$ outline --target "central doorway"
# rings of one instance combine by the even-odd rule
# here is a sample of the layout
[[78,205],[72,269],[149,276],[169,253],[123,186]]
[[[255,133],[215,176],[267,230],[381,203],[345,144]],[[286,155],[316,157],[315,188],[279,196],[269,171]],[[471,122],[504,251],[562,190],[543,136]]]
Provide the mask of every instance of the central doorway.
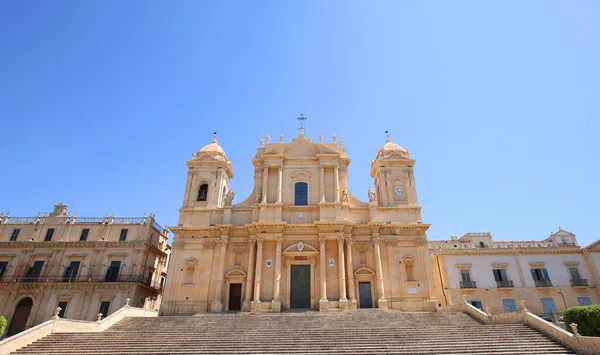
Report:
[[228,310],[231,311],[240,311],[241,309],[242,297],[241,298],[242,292],[242,284],[230,284],[229,297],[229,301]]
[[310,283],[310,265],[291,265],[290,276],[290,308],[299,309],[307,309],[311,307],[310,292],[311,288]]
[[26,326],[33,304],[33,300],[28,297],[21,300],[16,307],[11,323],[9,327],[7,335],[11,336],[20,332],[24,330]]
[[359,304],[360,308],[372,308],[371,286],[371,282],[359,282]]

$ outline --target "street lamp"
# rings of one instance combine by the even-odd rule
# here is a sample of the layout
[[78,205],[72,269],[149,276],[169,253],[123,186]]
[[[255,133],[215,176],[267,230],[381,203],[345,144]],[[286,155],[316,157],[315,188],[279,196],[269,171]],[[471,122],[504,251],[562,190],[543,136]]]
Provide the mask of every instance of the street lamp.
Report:
[[557,293],[561,295],[564,305],[565,309],[567,309],[567,307],[564,295],[562,291],[557,291]]

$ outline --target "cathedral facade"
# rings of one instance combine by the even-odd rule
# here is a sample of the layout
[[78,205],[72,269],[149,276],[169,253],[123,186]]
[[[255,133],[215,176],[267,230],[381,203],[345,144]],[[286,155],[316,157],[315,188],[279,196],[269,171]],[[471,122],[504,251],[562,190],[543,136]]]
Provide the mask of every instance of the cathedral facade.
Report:
[[178,225],[170,228],[174,234],[173,250],[161,313],[167,315],[230,311],[275,312],[291,309],[317,309],[321,311],[341,311],[372,307],[413,311],[433,311],[438,304],[433,292],[433,281],[426,234],[429,225],[422,223],[413,172],[415,161],[406,150],[391,141],[389,136],[372,161],[370,172],[375,188],[369,188],[369,202],[363,202],[354,197],[348,186],[348,167],[350,160],[341,141],[324,142],[322,136],[315,143],[300,130],[299,136],[287,143],[281,135],[279,142],[262,141],[252,162],[255,168],[252,194],[243,201],[233,206],[233,165],[216,139],[195,153],[187,163],[188,173]]

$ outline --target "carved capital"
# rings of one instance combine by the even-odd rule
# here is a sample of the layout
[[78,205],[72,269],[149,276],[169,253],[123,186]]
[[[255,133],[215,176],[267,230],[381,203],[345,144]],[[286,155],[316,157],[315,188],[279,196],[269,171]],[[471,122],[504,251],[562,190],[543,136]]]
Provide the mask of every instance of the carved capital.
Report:
[[258,237],[256,240],[258,247],[262,248],[264,243],[264,238],[262,237]]
[[326,242],[326,238],[322,236],[320,237],[319,238],[320,244],[324,246]]
[[236,242],[232,243],[232,246],[231,246],[235,253],[240,253],[244,251],[245,249],[247,244],[242,242]]
[[345,243],[350,246],[352,245],[353,239],[351,236],[347,236],[346,238],[345,236]]
[[226,248],[229,243],[228,241],[228,237],[221,237],[220,243],[221,247],[222,248]]
[[275,239],[277,246],[281,246],[283,242],[283,238],[282,237],[278,237]]
[[186,244],[185,242],[181,241],[177,241],[172,244],[173,249],[184,249]]
[[338,236],[337,238],[338,244],[343,246],[344,242],[344,237],[342,236]]
[[377,237],[373,237],[372,241],[374,246],[379,246],[380,242],[380,238],[378,235]]
[[428,243],[427,239],[423,237],[420,237],[415,240],[415,244],[418,246],[426,246]]
[[204,249],[213,249],[216,245],[216,241],[204,241],[203,244],[202,243]]

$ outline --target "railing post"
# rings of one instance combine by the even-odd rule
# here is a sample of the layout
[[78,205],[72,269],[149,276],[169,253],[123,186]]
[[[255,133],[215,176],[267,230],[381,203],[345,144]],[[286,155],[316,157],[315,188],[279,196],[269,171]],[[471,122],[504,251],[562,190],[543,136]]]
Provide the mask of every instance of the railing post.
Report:
[[61,318],[58,315],[62,309],[61,307],[57,307],[54,312],[53,317],[52,315],[51,320],[56,320]]
[[571,323],[570,325],[573,331],[573,336],[576,337],[580,335],[578,331],[578,325],[575,323]]
[[130,298],[126,298],[125,303],[125,307],[130,307],[129,302],[130,304]]
[[97,316],[97,320],[95,321],[100,322],[101,320],[103,315],[102,313],[98,313]]

